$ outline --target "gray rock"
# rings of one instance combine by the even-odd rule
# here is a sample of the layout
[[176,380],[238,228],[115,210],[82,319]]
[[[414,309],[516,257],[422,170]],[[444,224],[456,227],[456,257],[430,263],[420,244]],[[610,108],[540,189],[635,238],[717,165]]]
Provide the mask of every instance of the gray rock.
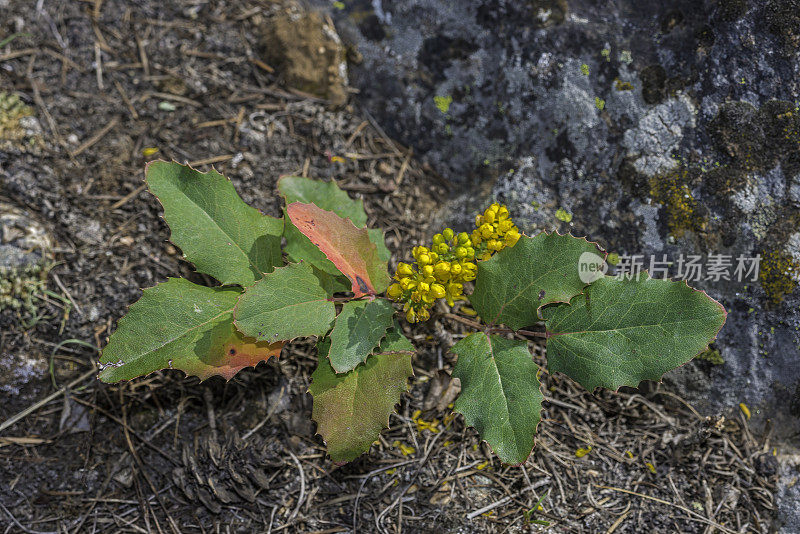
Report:
[[[707,414],[728,411],[745,401],[754,413],[754,424],[772,418],[777,435],[796,439],[800,428],[800,248],[800,108],[800,6],[796,0],[704,1],[624,0],[604,9],[587,0],[384,1],[347,3],[347,9],[338,15],[342,36],[355,42],[363,61],[351,70],[351,80],[359,90],[357,98],[389,134],[410,145],[440,173],[461,186],[443,219],[466,227],[475,211],[494,198],[506,203],[519,225],[527,232],[556,229],[590,237],[612,252],[678,259],[682,255],[761,256],[760,275],[754,280],[731,281],[706,279],[690,282],[722,302],[730,314],[716,344],[726,364],[690,363],[664,379]],[[568,223],[555,218],[559,208],[573,215]],[[787,520],[786,532],[800,532],[800,524]]]

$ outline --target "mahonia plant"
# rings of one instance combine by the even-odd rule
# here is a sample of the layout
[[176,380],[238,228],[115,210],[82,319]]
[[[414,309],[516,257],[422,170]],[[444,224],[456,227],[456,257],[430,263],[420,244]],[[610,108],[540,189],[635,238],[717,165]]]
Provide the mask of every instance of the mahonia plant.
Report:
[[[228,380],[244,368],[280,355],[283,344],[298,338],[317,338],[318,365],[311,378],[312,416],[334,462],[347,462],[366,452],[386,426],[411,377],[414,349],[396,319],[400,302],[404,318],[411,323],[427,320],[434,302],[468,300],[484,324],[450,348],[458,358],[452,374],[461,381],[461,393],[453,406],[507,464],[522,464],[531,453],[542,409],[539,368],[528,349],[525,329],[544,322],[548,371],[565,373],[587,389],[635,387],[643,380],[655,380],[707,349],[723,325],[727,314],[719,303],[683,282],[652,279],[645,273],[628,279],[603,275],[606,254],[586,239],[544,232],[532,237],[521,234],[504,205],[493,204],[477,217],[471,234],[447,228],[433,237],[431,246],[413,248],[413,263],[399,263],[392,281],[388,272],[389,253],[381,230],[368,228],[362,200],[353,200],[333,183],[286,175],[278,181],[278,191],[287,203],[282,218],[268,217],[243,202],[230,181],[215,171],[204,173],[174,162],[157,161],[146,167],[146,184],[162,203],[173,241],[197,270],[219,280],[219,287],[205,287],[177,277],[148,289],[119,322],[102,353],[100,379],[107,382],[128,380],[162,369],[179,369],[202,380],[218,374]],[[591,264],[589,280],[578,268]],[[475,287],[465,297],[465,285]]]

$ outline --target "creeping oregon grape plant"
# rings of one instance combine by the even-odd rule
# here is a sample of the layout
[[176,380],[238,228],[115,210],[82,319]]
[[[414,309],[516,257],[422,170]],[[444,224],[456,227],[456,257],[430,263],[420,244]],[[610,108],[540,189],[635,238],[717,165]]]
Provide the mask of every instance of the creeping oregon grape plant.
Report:
[[146,184],[163,205],[172,240],[197,270],[218,279],[219,287],[205,287],[177,277],[146,290],[119,323],[102,354],[100,380],[116,383],[170,367],[206,379],[216,374],[230,380],[239,370],[279,355],[284,344],[297,338],[316,337],[319,363],[312,376],[313,418],[334,462],[355,460],[378,438],[411,378],[414,349],[399,327],[397,313],[410,323],[427,320],[434,302],[468,300],[484,324],[451,347],[458,358],[453,372],[463,387],[454,407],[507,464],[523,463],[531,454],[542,407],[538,368],[523,337],[507,335],[544,322],[548,372],[562,372],[589,390],[637,385],[643,380],[658,380],[666,372],[689,361],[713,341],[726,319],[724,307],[684,282],[648,278],[646,273],[625,280],[600,274],[587,284],[577,268],[588,252],[601,266],[606,254],[585,239],[556,234],[521,235],[505,207],[494,204],[476,217],[476,227],[469,233],[445,229],[426,247],[414,247],[412,263],[399,263],[392,281],[387,270],[389,256],[381,230],[367,228],[362,200],[354,201],[334,183],[290,176],[279,179],[278,190],[287,203],[282,218],[272,218],[245,204],[227,178],[214,171],[202,173],[179,163],[158,161],[146,167]]

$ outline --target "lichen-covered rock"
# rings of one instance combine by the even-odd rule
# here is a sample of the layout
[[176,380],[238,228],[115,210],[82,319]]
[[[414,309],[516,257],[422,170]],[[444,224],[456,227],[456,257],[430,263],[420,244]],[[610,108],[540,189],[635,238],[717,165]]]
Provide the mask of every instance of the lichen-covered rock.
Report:
[[[53,241],[48,231],[25,211],[0,199],[0,311],[28,318],[37,314],[37,306],[36,295],[40,295],[45,288],[49,271],[53,261]],[[47,371],[47,359],[43,356],[19,352],[5,353],[0,345],[0,393],[16,395],[22,385],[33,379],[41,378]]]
[[263,28],[262,51],[266,62],[277,68],[285,83],[289,86],[330,101],[333,106],[342,106],[346,101],[347,72],[345,58],[345,50],[334,27],[325,20],[319,12],[303,10],[300,6],[275,14]]
[[53,261],[52,238],[43,226],[23,210],[0,200],[0,311],[7,308],[18,309],[25,307],[32,308],[31,297],[45,288],[48,273]]
[[554,228],[592,237],[612,252],[662,260],[699,255],[706,266],[710,255],[761,257],[759,275],[742,280],[716,280],[705,275],[691,282],[721,301],[730,314],[715,346],[723,365],[691,364],[665,377],[697,406],[710,413],[735,408],[741,401],[753,406],[754,422],[772,417],[777,435],[798,435],[800,409],[789,408],[800,395],[800,50],[797,0],[625,0],[604,6],[588,0],[487,0],[452,2],[441,0],[384,1],[380,3],[350,2],[339,18],[342,35],[354,40],[364,61],[350,73],[360,101],[388,133],[409,144],[439,172],[460,185],[461,195],[442,217],[466,225],[476,209],[493,198],[507,203],[516,220],[527,232]]
[[42,130],[32,108],[24,103],[17,94],[0,91],[0,150],[34,150],[41,142]]

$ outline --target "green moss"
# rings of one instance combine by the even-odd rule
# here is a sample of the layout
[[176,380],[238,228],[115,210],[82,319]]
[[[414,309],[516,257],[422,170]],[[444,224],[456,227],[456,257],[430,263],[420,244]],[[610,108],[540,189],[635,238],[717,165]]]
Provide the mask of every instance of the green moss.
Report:
[[598,97],[595,97],[595,105],[597,109],[602,111],[604,109],[605,105],[605,100],[602,99]]
[[719,350],[710,348],[694,357],[695,359],[709,362],[713,365],[721,365],[725,363],[725,361],[722,357]]
[[15,143],[23,142],[28,134],[22,124],[22,119],[33,116],[34,114],[33,109],[28,106],[15,94],[4,92],[0,92],[0,141],[9,141]]
[[800,266],[789,254],[779,250],[762,250],[759,272],[759,279],[762,287],[766,293],[769,300],[774,304],[780,303],[783,299],[785,295],[792,293],[797,286],[795,278],[800,272]]
[[46,288],[46,282],[50,267],[43,267],[38,264],[20,269],[6,270],[0,270],[0,311],[7,309],[17,310],[24,309],[35,315],[36,308],[33,303],[34,296],[41,294]]
[[689,171],[683,166],[667,174],[654,177],[650,180],[650,196],[658,203],[665,207],[666,222],[671,234],[676,237],[681,237],[688,231],[699,232],[704,230],[707,225],[707,217],[698,214],[698,205],[688,185],[690,180]]
[[438,96],[434,96],[434,102],[438,110],[444,114],[447,114],[451,105],[453,101],[453,97],[450,95],[440,96],[436,95]]
[[564,208],[559,208],[556,212],[555,217],[559,220],[563,222],[567,222],[567,223],[571,222],[573,217],[571,213],[567,212]]

